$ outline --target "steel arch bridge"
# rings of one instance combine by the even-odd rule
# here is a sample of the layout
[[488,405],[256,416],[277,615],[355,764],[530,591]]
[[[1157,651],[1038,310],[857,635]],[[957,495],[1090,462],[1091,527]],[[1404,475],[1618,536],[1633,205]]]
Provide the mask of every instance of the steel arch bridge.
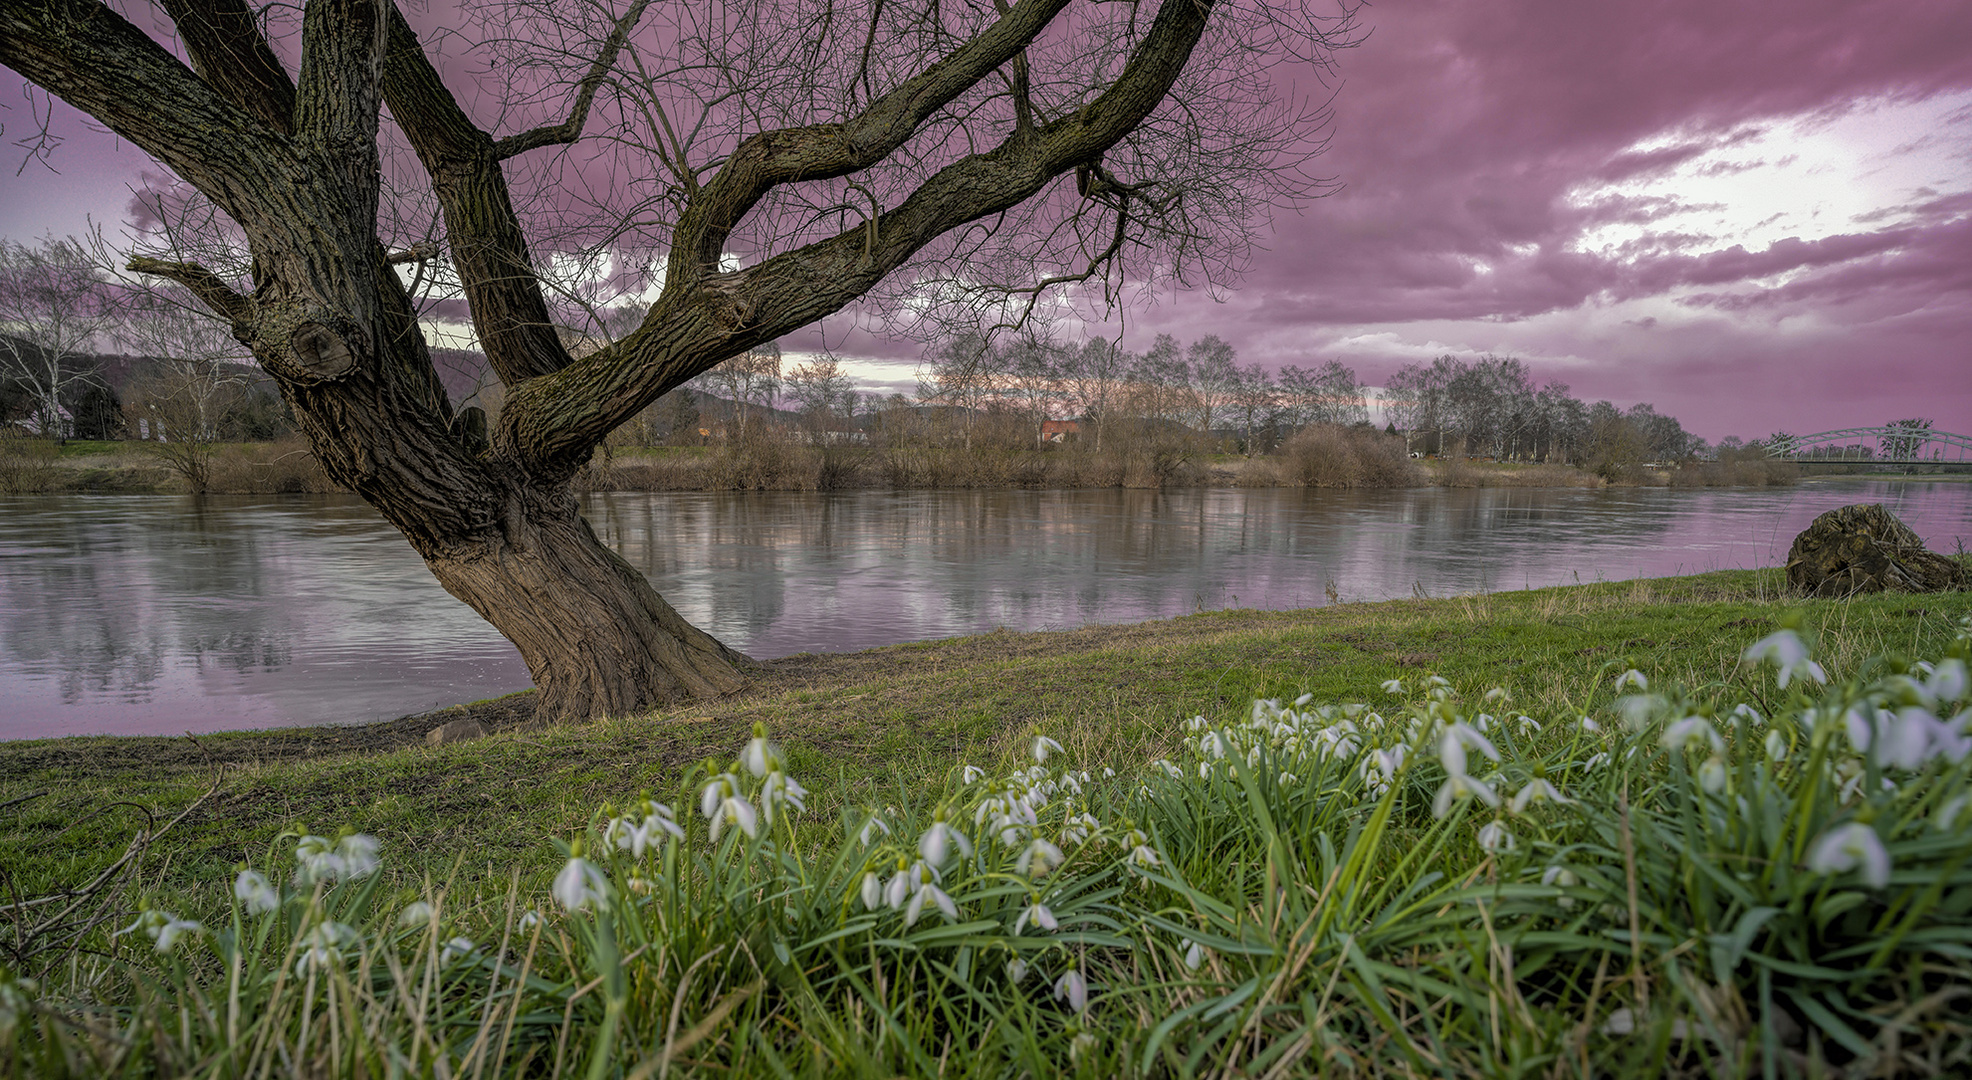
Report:
[[1972,436],[1934,430],[1885,425],[1832,430],[1808,435],[1783,437],[1765,447],[1766,456],[1800,463],[1862,463],[1888,465],[1972,465]]

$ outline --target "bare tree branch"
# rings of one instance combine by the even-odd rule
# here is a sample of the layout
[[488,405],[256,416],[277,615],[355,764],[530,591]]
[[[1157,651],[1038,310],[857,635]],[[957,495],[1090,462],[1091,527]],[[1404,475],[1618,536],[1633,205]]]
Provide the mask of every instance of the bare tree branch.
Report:
[[641,18],[650,0],[636,0],[615,25],[588,71],[580,82],[570,114],[562,123],[538,127],[522,133],[501,138],[494,143],[493,153],[496,160],[503,160],[544,146],[572,143],[580,136],[589,114],[596,92],[612,68],[631,30]]
[[164,277],[186,287],[200,300],[237,327],[250,327],[253,317],[252,301],[229,286],[220,277],[204,267],[192,263],[174,262],[136,255],[127,261],[127,269],[139,273]]

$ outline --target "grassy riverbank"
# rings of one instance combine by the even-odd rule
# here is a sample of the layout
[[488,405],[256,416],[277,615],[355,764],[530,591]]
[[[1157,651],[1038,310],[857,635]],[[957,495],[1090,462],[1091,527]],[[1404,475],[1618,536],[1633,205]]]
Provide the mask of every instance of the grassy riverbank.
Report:
[[[542,729],[511,723],[485,740],[427,749],[420,735],[443,716],[360,729],[258,732],[176,739],[82,739],[0,744],[0,862],[17,897],[84,883],[115,862],[135,829],[193,809],[150,849],[126,892],[93,898],[104,918],[71,961],[30,949],[7,966],[41,978],[43,1002],[88,1027],[34,1020],[76,1073],[160,1065],[171,1055],[276,1063],[299,1054],[324,1074],[352,1072],[363,1053],[450,1065],[493,1058],[492,1073],[588,1069],[702,1074],[999,1072],[1184,1075],[1240,1061],[1253,1075],[1318,1072],[1583,1075],[1629,1069],[1735,1073],[1765,1052],[1787,1073],[1873,1062],[1900,1038],[1950,1071],[1967,1063],[1965,1033],[1945,1020],[1972,985],[1954,944],[1892,949],[1844,986],[1842,1009],[1903,1008],[1901,1028],[1776,1004],[1757,972],[1800,971],[1722,961],[1707,937],[1738,929],[1740,953],[1772,951],[1792,900],[1756,921],[1698,880],[1718,869],[1717,836],[1688,832],[1692,777],[1612,710],[1623,670],[1694,689],[1694,702],[1749,701],[1779,727],[1792,695],[1740,654],[1784,621],[1799,624],[1833,684],[1867,675],[1872,655],[1939,656],[1972,608],[1970,594],[1803,602],[1783,596],[1775,570],[1289,611],[1227,611],[1134,626],[975,637],[763,664],[754,690],[731,700],[648,716]],[[1511,818],[1518,854],[1473,846],[1482,806],[1434,820],[1439,762],[1416,766],[1388,811],[1350,765],[1296,764],[1304,780],[1220,771],[1194,787],[1145,772],[1150,760],[1199,761],[1193,714],[1239,729],[1253,699],[1303,695],[1425,716],[1529,715],[1543,728],[1496,727],[1511,788],[1547,772],[1580,806]],[[941,802],[988,852],[959,764],[1010,776],[1040,734],[1058,741],[1089,791],[1051,804],[1087,807],[1113,842],[1142,825],[1158,867],[1077,855],[1040,891],[1064,929],[1005,936],[1029,886],[947,867],[963,930],[934,914],[910,928],[882,926],[853,899],[863,857],[841,831],[883,806],[908,851]],[[191,935],[183,962],[157,957],[140,933],[108,942],[138,901],[224,929],[235,866],[249,862],[280,882],[295,864],[281,832],[301,824],[326,837],[345,827],[379,838],[383,872],[290,909],[302,928],[320,910],[362,928],[418,894],[439,902],[430,942],[387,964],[374,953],[303,1000],[294,952],[225,961],[224,933]],[[676,807],[689,837],[660,872],[605,860],[619,888],[659,891],[648,915],[618,907],[609,945],[589,916],[552,917],[549,936],[523,948],[515,921],[525,910],[559,911],[548,893],[571,840],[646,789]],[[753,840],[708,847],[692,767],[739,754],[756,722],[770,729],[809,795],[769,852]],[[244,1019],[174,1019],[177,1003],[205,996],[222,1013],[228,962],[263,972]],[[1910,929],[1940,898],[1903,876],[1886,915]],[[1802,904],[1875,912],[1869,896],[1804,879]],[[1722,751],[1750,784],[1766,783],[1757,731]],[[1561,923],[1549,861],[1581,868]],[[475,944],[471,964],[440,965],[438,945],[454,935]],[[408,978],[454,987],[434,999],[385,993]],[[1957,941],[1965,912],[1943,911],[1926,941]],[[487,1016],[509,1018],[500,1057],[477,1036]],[[1022,991],[1001,965],[1015,955],[1044,973]],[[511,968],[525,952],[535,972],[523,1011]],[[1607,744],[1615,764],[1585,774],[1586,741]],[[1946,856],[1893,846],[1903,873]],[[53,1070],[54,1059],[0,1056],[15,1073]],[[1417,696],[1433,673],[1450,680],[1441,706]],[[1096,988],[1088,1005],[1061,982],[1071,971]],[[1963,765],[1935,781],[1939,794],[1964,787]],[[769,929],[791,895],[786,939]]]

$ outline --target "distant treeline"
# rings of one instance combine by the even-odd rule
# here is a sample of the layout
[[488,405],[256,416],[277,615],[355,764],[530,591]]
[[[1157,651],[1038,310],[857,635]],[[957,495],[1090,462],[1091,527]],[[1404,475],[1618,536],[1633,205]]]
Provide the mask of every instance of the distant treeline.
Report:
[[[1394,483],[1410,473],[1383,464],[1413,456],[1577,467],[1611,481],[1633,478],[1639,467],[1714,458],[1750,445],[1733,438],[1713,449],[1646,403],[1622,411],[1607,401],[1585,404],[1554,380],[1537,387],[1521,360],[1489,356],[1468,362],[1449,356],[1399,369],[1376,399],[1351,367],[1332,359],[1313,367],[1241,364],[1231,344],[1211,334],[1186,344],[1162,334],[1140,353],[1101,338],[1070,345],[1026,333],[955,335],[929,350],[913,394],[874,393],[855,385],[836,359],[824,357],[787,367],[774,345],[737,356],[665,395],[610,436],[602,457],[626,448],[689,445],[731,448],[729,484],[743,486],[774,472],[773,462],[816,458],[816,484],[907,478],[914,484],[946,479],[960,461],[968,477],[1091,483],[1175,483],[1208,454],[1279,460],[1241,475],[1313,483]],[[221,444],[283,441],[295,432],[284,401],[223,325],[171,289],[112,281],[100,253],[68,239],[28,245],[0,239],[0,434],[142,442],[196,491],[211,486]],[[498,416],[504,390],[477,352],[432,349],[441,380],[456,405]],[[563,343],[578,357],[606,342],[564,330]],[[848,453],[851,447],[883,452],[881,468]],[[1396,449],[1366,437],[1373,415]],[[773,455],[772,446],[829,450],[819,455]],[[1336,459],[1329,467],[1304,464],[1324,453]],[[108,342],[131,351],[97,352]]]

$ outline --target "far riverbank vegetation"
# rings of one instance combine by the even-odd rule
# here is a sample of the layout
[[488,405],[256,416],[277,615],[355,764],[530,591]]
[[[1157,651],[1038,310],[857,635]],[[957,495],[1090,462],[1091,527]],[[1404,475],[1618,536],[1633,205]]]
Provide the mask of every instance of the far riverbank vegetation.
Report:
[[497,700],[458,710],[490,721],[490,737],[428,747],[421,733],[448,714],[365,727],[0,744],[0,1076],[780,1077],[785,1076],[1946,1076],[1971,1068],[1972,899],[1972,593],[1800,601],[1773,569],[1285,612],[1233,610],[1140,625],[973,637],[763,663],[739,696],[650,714],[533,729]]
[[[858,386],[840,361],[823,355],[787,365],[773,344],[734,357],[660,398],[610,435],[576,483],[591,490],[809,490],[944,487],[1160,487],[1219,484],[1346,487],[1653,484],[1712,486],[1790,484],[1796,470],[1736,436],[1712,446],[1648,404],[1583,403],[1561,382],[1541,382],[1515,357],[1445,357],[1400,368],[1373,391],[1347,364],[1331,359],[1314,366],[1241,364],[1231,345],[1212,334],[1187,343],[1162,334],[1140,353],[1100,338],[1071,343],[1022,330],[960,334],[928,345],[910,394]],[[174,286],[130,274],[98,237],[0,245],[0,492],[306,493],[332,490],[270,380],[221,325]],[[497,429],[504,390],[479,352],[436,348],[431,357],[464,439]],[[560,333],[572,356],[586,355],[641,319],[635,304],[592,309],[574,304]]]
[[[667,395],[614,432],[575,482],[584,491],[834,490],[856,488],[1298,486],[1325,488],[1632,485],[1755,486],[1793,483],[1797,469],[1736,438],[1712,447],[1645,403],[1622,411],[1605,401],[1586,405],[1554,382],[1537,388],[1523,363],[1490,356],[1468,363],[1449,357],[1399,370],[1380,399],[1381,429],[1370,423],[1369,392],[1351,368],[1332,360],[1317,368],[1239,366],[1229,345],[1210,335],[1186,346],[1161,335],[1144,354],[1123,351],[1100,339],[1072,349],[1028,337],[992,345],[974,336],[950,340],[930,355],[915,394],[876,394],[855,389],[838,361],[825,358],[785,367],[772,349],[744,354]],[[303,493],[336,490],[291,426],[268,381],[243,364],[212,362],[198,368],[127,356],[95,359],[100,379],[72,391],[90,402],[47,422],[32,415],[39,399],[18,390],[11,399],[16,420],[0,438],[0,491]],[[502,394],[475,353],[441,355],[460,412],[497,425]],[[42,436],[53,425],[67,437]]]

